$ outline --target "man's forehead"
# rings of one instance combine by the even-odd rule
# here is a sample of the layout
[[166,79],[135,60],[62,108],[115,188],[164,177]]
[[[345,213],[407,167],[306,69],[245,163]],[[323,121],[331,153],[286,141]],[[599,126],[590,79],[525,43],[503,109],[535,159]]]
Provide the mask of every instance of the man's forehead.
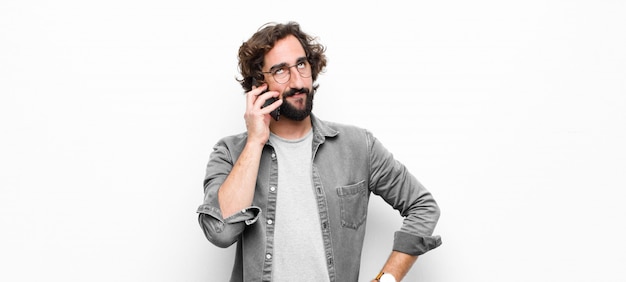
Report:
[[264,59],[265,65],[274,66],[280,64],[286,64],[290,65],[294,64],[306,56],[304,49],[298,40],[293,36],[289,36],[277,41],[273,48],[265,54]]

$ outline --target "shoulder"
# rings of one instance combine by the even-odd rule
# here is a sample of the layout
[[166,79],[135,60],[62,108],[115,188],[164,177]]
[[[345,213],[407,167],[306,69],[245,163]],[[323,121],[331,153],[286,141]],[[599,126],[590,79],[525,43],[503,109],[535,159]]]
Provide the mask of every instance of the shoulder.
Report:
[[245,144],[247,140],[247,132],[244,132],[240,133],[226,136],[219,139],[215,145],[216,148],[219,147],[234,148],[243,147]]
[[369,143],[373,140],[373,136],[371,132],[367,129],[363,127],[355,125],[332,121],[323,120],[316,118],[314,122],[314,127],[325,137],[327,141],[333,140],[338,141],[358,142],[363,141]]
[[360,135],[369,133],[369,130],[366,129],[362,127],[355,125],[336,122],[328,122],[329,127],[333,128],[341,135],[352,135],[356,134]]

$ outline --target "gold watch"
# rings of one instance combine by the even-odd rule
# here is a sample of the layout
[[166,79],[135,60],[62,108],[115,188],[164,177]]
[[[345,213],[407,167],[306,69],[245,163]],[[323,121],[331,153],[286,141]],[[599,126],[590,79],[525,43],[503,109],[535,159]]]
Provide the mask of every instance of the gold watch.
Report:
[[375,280],[381,282],[397,282],[395,278],[392,274],[388,273],[385,273],[381,271],[376,277]]

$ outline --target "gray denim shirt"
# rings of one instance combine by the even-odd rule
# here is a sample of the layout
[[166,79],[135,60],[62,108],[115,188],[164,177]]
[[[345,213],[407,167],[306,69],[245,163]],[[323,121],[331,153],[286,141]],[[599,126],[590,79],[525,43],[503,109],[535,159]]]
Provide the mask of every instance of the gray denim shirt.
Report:
[[[440,214],[439,208],[433,197],[401,163],[396,160],[369,131],[357,127],[322,121],[312,116],[313,134],[313,161],[312,170],[313,186],[317,201],[328,270],[330,280],[339,282],[358,281],[361,253],[366,229],[365,225],[369,198],[372,193],[381,197],[404,217],[402,228],[395,232],[393,250],[413,255],[420,255],[441,245],[441,237],[432,235]],[[247,132],[221,139],[215,146],[208,162],[204,184],[204,202],[198,209],[200,225],[207,239],[215,245],[224,248],[237,242],[235,261],[230,281],[272,281],[273,232],[273,219],[276,213],[276,195],[279,191],[277,169],[278,164],[273,148],[269,142],[263,149],[253,202],[251,206],[225,219],[221,215],[218,199],[218,190],[230,172],[246,144]]]

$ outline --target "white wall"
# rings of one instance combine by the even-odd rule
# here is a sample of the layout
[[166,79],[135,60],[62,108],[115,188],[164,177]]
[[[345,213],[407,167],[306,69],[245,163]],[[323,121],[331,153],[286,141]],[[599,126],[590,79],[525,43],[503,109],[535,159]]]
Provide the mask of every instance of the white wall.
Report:
[[[195,211],[202,199],[202,181],[209,152],[217,138],[244,130],[242,90],[235,81],[237,47],[264,22],[299,20],[304,30],[316,35],[328,48],[329,66],[321,78],[314,112],[321,118],[368,127],[435,194],[443,213],[435,233],[443,236],[443,246],[421,257],[405,281],[626,281],[626,265],[623,192],[626,185],[626,1],[499,1],[361,2],[340,5],[338,1],[228,1],[23,1],[11,0],[0,3],[0,281],[225,281],[230,271],[233,249],[220,249],[207,242],[197,224]],[[400,226],[398,214],[376,199],[372,200],[360,281],[368,281],[377,273],[390,251],[393,231]]]

